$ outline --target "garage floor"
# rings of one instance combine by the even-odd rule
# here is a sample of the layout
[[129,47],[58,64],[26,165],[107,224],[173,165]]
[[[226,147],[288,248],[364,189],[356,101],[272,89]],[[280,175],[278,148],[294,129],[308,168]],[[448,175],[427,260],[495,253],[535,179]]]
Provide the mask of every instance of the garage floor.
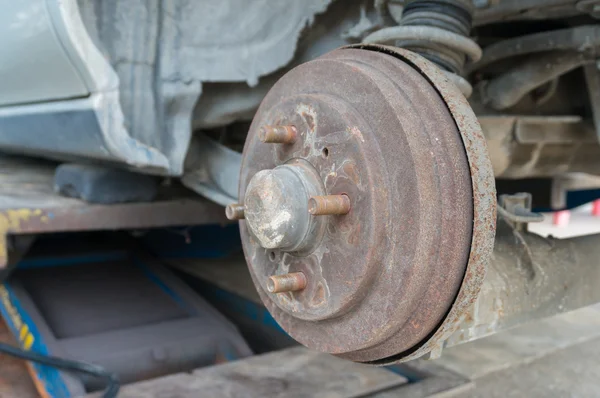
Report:
[[526,364],[490,374],[477,380],[475,390],[463,396],[468,397],[502,398],[511,397],[545,398],[554,397],[600,397],[600,337],[593,340],[560,350],[555,353]]
[[[433,395],[439,398],[504,397],[560,398],[565,397],[600,397],[600,306],[596,305],[524,326],[480,340],[447,349],[439,360],[431,361],[422,361],[462,376],[462,384],[443,393]],[[33,398],[37,397],[25,363],[0,355],[0,398]],[[415,397],[415,391],[399,385],[388,391],[377,393],[374,397]],[[0,341],[12,341],[11,337],[2,322],[0,322]],[[156,381],[146,383],[154,384],[148,397],[161,388],[156,388]],[[131,392],[140,392],[131,390],[132,386],[123,390],[124,396]],[[247,397],[255,397],[250,390]],[[282,396],[291,396],[282,391]],[[205,374],[204,369],[197,374]]]
[[434,362],[454,371],[474,381],[474,386],[470,391],[453,395],[455,397],[529,397],[533,398],[584,397],[600,397],[600,306],[595,305],[524,326],[477,341],[448,349],[443,357]]

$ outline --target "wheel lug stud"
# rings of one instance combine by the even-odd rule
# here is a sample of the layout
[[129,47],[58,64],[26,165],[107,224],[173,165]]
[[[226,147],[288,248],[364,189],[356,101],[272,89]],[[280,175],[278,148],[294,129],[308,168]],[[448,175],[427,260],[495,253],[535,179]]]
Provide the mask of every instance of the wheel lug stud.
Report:
[[315,216],[320,215],[345,215],[350,211],[351,205],[349,197],[344,194],[339,195],[314,196],[309,199],[308,208],[309,213]]
[[226,216],[229,220],[240,220],[245,218],[245,213],[244,215],[245,210],[244,205],[239,204],[235,203],[237,204],[233,204],[227,205],[225,210]]
[[295,127],[291,125],[265,125],[260,128],[258,135],[259,139],[264,143],[273,143],[288,144],[292,144],[296,141],[297,137],[297,131]]
[[267,282],[267,290],[271,293],[277,293],[290,292],[302,290],[306,287],[307,281],[305,275],[301,272],[294,272],[286,274],[270,276]]

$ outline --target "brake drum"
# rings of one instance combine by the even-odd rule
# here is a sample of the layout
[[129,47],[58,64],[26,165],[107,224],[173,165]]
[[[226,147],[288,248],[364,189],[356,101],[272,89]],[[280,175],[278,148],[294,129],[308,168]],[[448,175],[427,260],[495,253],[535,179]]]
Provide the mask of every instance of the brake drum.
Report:
[[307,347],[359,362],[385,364],[414,358],[441,347],[444,340],[454,331],[477,296],[492,248],[495,230],[495,185],[485,141],[475,116],[464,97],[436,66],[414,53],[393,47],[366,45],[339,49],[291,70],[276,83],[263,100],[252,123],[244,149],[239,190],[240,206],[227,208],[230,217],[238,217],[245,255],[256,289],[269,312],[288,334]]

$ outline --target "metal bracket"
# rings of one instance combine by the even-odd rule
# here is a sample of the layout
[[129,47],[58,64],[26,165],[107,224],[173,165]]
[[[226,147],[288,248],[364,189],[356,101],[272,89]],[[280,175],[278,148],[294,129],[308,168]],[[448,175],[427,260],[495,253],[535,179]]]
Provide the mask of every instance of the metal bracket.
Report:
[[551,197],[551,207],[555,210],[563,209],[567,206],[566,197],[568,191],[584,190],[589,189],[600,189],[600,177],[584,173],[569,173],[556,177],[552,180]]
[[131,203],[112,205],[90,205],[80,201],[80,206],[61,206],[46,208],[0,208],[0,270],[7,266],[8,258],[7,235],[34,234],[53,232],[86,231],[128,229],[143,229],[172,226],[214,224],[226,224],[231,222],[225,219],[223,209],[219,206],[205,200],[191,199],[180,199],[147,203]]
[[32,159],[10,156],[0,156],[0,271],[9,264],[7,235],[24,235],[56,232],[137,229],[145,229],[172,226],[187,226],[207,224],[222,224],[231,223],[225,218],[223,209],[218,205],[180,190],[176,187],[165,187],[164,198],[151,202],[123,203],[108,205],[89,204],[81,200],[62,196],[54,191],[54,182],[55,164]]
[[598,67],[598,61],[583,67],[589,97],[592,110],[594,124],[598,141],[600,141],[600,71]]
[[201,134],[196,134],[190,145],[185,165],[185,172],[181,180],[185,186],[215,202],[224,206],[228,205],[237,201],[239,180],[241,165],[241,154]]
[[518,193],[510,195],[506,194],[500,195],[499,199],[498,214],[502,216],[510,224],[517,230],[522,230],[523,225],[532,222],[540,222],[544,220],[543,215],[531,211],[532,207],[532,197],[530,193]]

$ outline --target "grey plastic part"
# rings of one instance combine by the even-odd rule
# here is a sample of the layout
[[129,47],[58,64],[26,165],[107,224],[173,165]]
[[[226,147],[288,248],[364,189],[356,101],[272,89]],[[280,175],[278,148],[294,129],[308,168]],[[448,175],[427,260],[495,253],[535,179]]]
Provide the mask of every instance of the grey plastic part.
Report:
[[84,22],[97,46],[102,49],[119,77],[119,99],[129,131],[138,140],[161,150],[169,159],[169,175],[181,175],[183,162],[190,142],[192,116],[204,82],[246,82],[253,87],[259,78],[275,71],[291,61],[301,32],[313,19],[316,14],[324,11],[331,0],[282,0],[269,3],[240,0],[176,0],[172,1],[150,0],[133,2],[127,1],[78,0]]
[[[207,143],[204,136],[196,134],[191,143],[182,181],[189,188],[223,206],[237,202],[237,191],[241,161],[241,155],[215,142]],[[287,70],[283,69],[260,79],[258,85],[251,87],[244,83],[211,83],[203,85],[203,93],[196,105],[193,121],[193,129],[208,129],[226,125],[239,120],[247,121],[251,120],[260,103],[270,88]],[[347,43],[344,39],[355,26],[355,21],[361,18],[377,21],[377,16],[358,7],[362,3],[355,0],[332,2],[327,12],[316,17],[312,27],[298,44],[295,56],[287,66],[288,68],[315,58]]]
[[348,39],[358,40],[350,34],[357,29],[356,21],[369,21],[364,23],[358,22],[362,26],[367,25],[368,29],[373,29],[378,19],[374,10],[361,8],[365,3],[360,0],[344,0],[331,3],[326,13],[317,15],[311,25],[311,29],[307,30],[297,45],[294,58],[287,64],[285,68],[260,78],[257,85],[250,86],[244,82],[237,83],[231,82],[208,83],[203,85],[203,92],[196,105],[193,116],[193,129],[208,129],[226,125],[239,120],[248,121],[252,119],[257,108],[269,89],[292,67],[309,61],[337,48],[348,44]]
[[153,177],[124,170],[115,169],[97,165],[64,164],[57,167],[54,180],[55,190],[65,196],[79,198],[91,203],[99,203],[106,204],[130,202],[148,202],[154,199],[157,193],[157,180]]
[[193,139],[186,163],[186,172],[182,178],[182,183],[189,188],[199,193],[217,203],[226,206],[237,201],[238,193],[239,176],[241,168],[241,154],[214,141],[202,134],[196,134]]
[[[0,56],[5,61],[0,67],[0,106],[0,149],[61,159],[93,159],[112,162],[155,174],[181,176],[191,137],[192,114],[205,81],[245,82],[255,86],[259,78],[289,63],[294,54],[299,36],[316,14],[324,11],[331,0],[284,0],[270,3],[229,0],[215,2],[211,0],[146,0],[133,2],[125,0],[29,0],[0,6],[0,37]],[[89,126],[69,122],[65,125],[65,113],[80,120],[85,119]],[[68,141],[66,146],[57,146],[57,142]],[[68,101],[50,102],[72,98],[83,98]]]

